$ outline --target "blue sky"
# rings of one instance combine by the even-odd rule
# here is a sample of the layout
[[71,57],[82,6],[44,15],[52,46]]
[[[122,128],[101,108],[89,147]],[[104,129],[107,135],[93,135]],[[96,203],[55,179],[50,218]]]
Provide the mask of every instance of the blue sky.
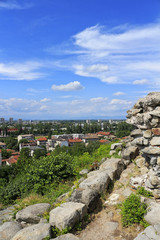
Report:
[[90,119],[125,118],[127,109],[128,111],[138,99],[153,91],[160,91],[160,0],[57,0],[0,0],[0,117],[4,117],[7,119],[10,117],[28,119]]

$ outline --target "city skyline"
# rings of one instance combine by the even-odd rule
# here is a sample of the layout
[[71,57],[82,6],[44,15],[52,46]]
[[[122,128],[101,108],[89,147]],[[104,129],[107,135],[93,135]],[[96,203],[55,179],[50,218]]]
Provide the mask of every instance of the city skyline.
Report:
[[6,119],[11,116],[15,119],[19,118],[36,120],[73,119],[124,119],[127,114],[126,111],[131,108],[138,99],[154,91],[160,91],[160,79],[159,75],[160,69],[160,44],[159,40],[160,36],[160,0],[136,0],[132,1],[124,0],[68,0],[70,1],[62,0],[27,0],[23,1],[17,0],[8,0],[4,1],[0,0],[0,105],[0,115]]

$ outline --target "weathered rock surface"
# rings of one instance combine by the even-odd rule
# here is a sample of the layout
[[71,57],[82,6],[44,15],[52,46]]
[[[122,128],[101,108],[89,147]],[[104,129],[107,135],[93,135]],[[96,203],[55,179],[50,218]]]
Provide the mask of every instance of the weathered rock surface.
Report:
[[118,178],[119,178],[120,175],[125,168],[124,162],[120,159],[114,158],[110,158],[112,159],[108,159],[102,164],[101,165],[99,169],[101,170],[105,170],[107,171],[108,169],[108,174],[111,179],[112,180]]
[[111,150],[116,150],[114,149],[120,148],[121,150],[122,146],[122,143],[115,143],[111,145]]
[[160,148],[158,147],[153,147],[149,146],[151,147],[147,147],[142,150],[143,153],[151,155],[160,155]]
[[50,224],[37,224],[30,226],[23,229],[18,232],[11,240],[42,240],[47,237],[51,237],[51,229]]
[[102,171],[96,170],[98,171],[94,171],[94,173],[90,173],[93,175],[90,176],[89,174],[89,177],[82,182],[80,183],[79,187],[85,189],[89,188],[94,190],[99,193],[99,194],[104,192],[107,188],[109,184],[110,180],[110,178],[106,171]]
[[156,203],[157,202],[154,202],[150,203],[150,204],[148,208],[148,211],[144,218],[146,218],[144,219],[152,225],[159,223],[160,223],[160,204]]
[[71,227],[71,228],[78,222],[83,219],[87,212],[87,207],[82,203],[71,202],[67,202],[62,204],[58,207],[57,207],[50,212],[50,219],[49,221],[52,226],[56,226],[58,229],[62,230],[67,227]]
[[10,206],[12,207],[9,207],[5,209],[0,211],[0,223],[1,221],[0,226],[3,222],[4,221],[12,221],[13,220],[13,216],[14,210],[15,209],[14,206]]
[[72,194],[70,198],[69,197],[69,201],[74,202],[79,202],[84,203],[87,207],[89,212],[91,212],[95,209],[99,198],[99,194],[94,190],[87,188],[88,189],[77,188],[79,189],[75,189]]
[[142,135],[143,134],[141,129],[137,129],[133,130],[130,134],[131,137],[141,137]]
[[134,240],[159,240],[160,238],[160,226],[159,224],[155,224],[157,225],[147,227],[144,231],[139,234]]
[[46,203],[38,203],[40,204],[35,204],[27,207],[24,209],[20,211],[16,214],[16,220],[19,222],[24,221],[28,223],[37,223],[39,222],[41,217],[45,212],[49,210],[50,206],[50,204]]
[[5,222],[4,224],[0,226],[0,240],[9,240],[13,237],[14,237],[16,233],[22,229],[21,225],[19,223],[13,222]]
[[79,174],[82,175],[88,174],[89,170],[88,169],[84,169],[80,171]]
[[124,150],[123,152],[122,150],[122,158],[126,159],[127,160],[131,160],[136,158],[137,155],[138,157],[139,151],[138,147],[132,146],[131,146],[125,149]]
[[79,240],[79,238],[70,233],[64,235],[62,235],[56,238],[50,240]]

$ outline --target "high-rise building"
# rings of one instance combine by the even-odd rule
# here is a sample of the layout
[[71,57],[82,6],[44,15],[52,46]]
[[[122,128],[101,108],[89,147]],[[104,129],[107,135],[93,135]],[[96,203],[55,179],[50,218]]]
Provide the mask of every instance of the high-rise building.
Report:
[[18,121],[18,124],[22,124],[22,119],[18,119],[17,123]]
[[13,122],[13,118],[11,116],[9,119],[9,124],[12,124]]
[[4,123],[5,121],[5,119],[4,118],[0,118],[0,123]]

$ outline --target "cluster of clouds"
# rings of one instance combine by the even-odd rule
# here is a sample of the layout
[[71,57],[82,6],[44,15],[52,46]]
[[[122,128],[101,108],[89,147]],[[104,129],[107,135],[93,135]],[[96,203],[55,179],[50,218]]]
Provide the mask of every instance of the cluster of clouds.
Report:
[[126,110],[132,106],[132,102],[124,100],[119,101],[119,99],[114,99],[110,100],[106,97],[96,97],[98,98],[68,100],[62,101],[54,101],[49,98],[45,98],[38,100],[18,98],[0,99],[0,107],[1,115],[8,117],[11,116],[18,117],[23,114],[23,118],[30,118],[35,119],[39,118],[43,119],[45,115],[52,118],[54,117],[63,118],[80,117],[85,116],[93,117],[120,116],[124,116]]
[[9,9],[11,10],[15,9],[22,10],[20,9],[25,9],[29,8],[33,6],[33,4],[28,2],[22,1],[24,2],[19,2],[16,0],[0,0],[0,9]]
[[84,51],[84,53],[80,54],[78,58],[79,65],[73,65],[73,71],[78,75],[88,77],[93,77],[97,78],[103,82],[115,84],[118,83],[125,83],[141,85],[144,84],[154,84],[158,77],[160,72],[160,41],[159,43],[160,35],[160,23],[156,23],[148,25],[139,27],[122,26],[118,26],[112,29],[108,29],[108,30],[103,27],[98,25],[88,28],[77,34],[73,38],[75,46]]

